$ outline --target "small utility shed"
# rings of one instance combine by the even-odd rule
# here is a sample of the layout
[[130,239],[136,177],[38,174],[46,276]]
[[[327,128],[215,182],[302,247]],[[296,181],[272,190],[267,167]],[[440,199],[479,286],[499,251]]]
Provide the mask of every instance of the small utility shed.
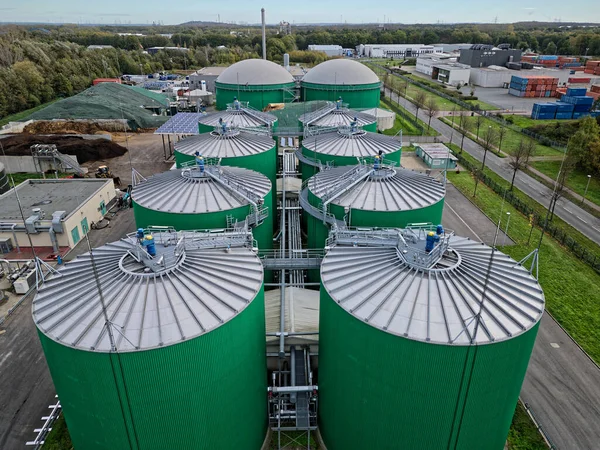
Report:
[[453,169],[457,167],[457,162],[458,160],[446,146],[441,143],[420,143],[418,144],[413,144],[416,150],[416,155],[423,160],[428,167],[432,169]]

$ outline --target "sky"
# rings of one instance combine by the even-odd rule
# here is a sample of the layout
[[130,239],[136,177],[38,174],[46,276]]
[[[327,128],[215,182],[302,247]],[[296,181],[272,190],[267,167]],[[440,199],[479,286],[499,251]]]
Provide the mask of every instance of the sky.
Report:
[[154,23],[177,24],[193,20],[202,21],[215,21],[245,23],[260,23],[260,7],[266,8],[267,23],[273,24],[283,20],[293,23],[392,23],[433,23],[496,22],[501,23],[524,21],[600,22],[600,8],[596,0],[500,0],[493,1],[477,0],[460,0],[453,2],[446,0],[431,0],[418,2],[402,0],[379,0],[373,3],[363,0],[307,0],[296,2],[281,0],[263,0],[259,2],[244,0],[208,1],[204,0],[168,3],[163,0],[107,0],[101,1],[79,0],[0,0],[0,22],[25,22],[114,24],[119,23],[148,24]]

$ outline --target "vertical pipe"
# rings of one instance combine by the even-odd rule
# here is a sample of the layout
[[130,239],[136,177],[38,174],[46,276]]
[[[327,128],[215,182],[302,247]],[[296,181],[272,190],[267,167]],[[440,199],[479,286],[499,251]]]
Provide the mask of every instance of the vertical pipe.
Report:
[[266,30],[265,13],[265,9],[261,7],[261,11],[262,31],[262,59],[265,60],[267,59],[266,52]]

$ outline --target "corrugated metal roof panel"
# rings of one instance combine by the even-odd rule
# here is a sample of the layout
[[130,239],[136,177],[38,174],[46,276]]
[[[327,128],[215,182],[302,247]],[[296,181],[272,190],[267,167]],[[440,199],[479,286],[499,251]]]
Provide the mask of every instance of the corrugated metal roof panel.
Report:
[[[186,250],[184,258],[172,270],[161,273],[148,273],[145,266],[134,259],[128,252],[132,247],[122,240],[92,250],[107,315],[113,326],[112,330],[118,352],[129,352],[175,344],[209,332],[235,317],[253,300],[261,288],[263,277],[262,264],[256,255],[248,248],[231,248],[228,253],[222,249],[206,249]],[[107,352],[111,349],[90,254],[86,253],[58,269],[62,276],[54,276],[44,284],[33,301],[33,318],[36,325],[46,336],[62,344],[90,351]]]
[[[379,211],[398,211],[419,209],[435,204],[445,197],[445,187],[437,180],[422,173],[400,168],[396,169],[383,168],[366,178],[336,199],[331,203],[345,207],[347,206],[355,209]],[[339,185],[343,185],[343,175],[350,171],[354,170],[354,167],[338,167],[320,172],[311,178],[308,185],[309,190],[319,198]]]
[[[465,238],[453,237],[446,255],[433,269],[425,270],[409,266],[400,258],[396,247],[362,247],[334,246],[324,258],[321,271],[322,285],[339,305],[355,317],[385,332],[415,340],[453,345],[485,344],[512,338],[531,328],[540,320],[544,310],[544,295],[538,282],[521,266],[508,256],[496,250],[487,285],[485,281],[487,269],[490,263],[491,247]],[[482,297],[483,305],[479,314]]]
[[245,127],[250,128],[263,126],[267,126],[275,122],[278,119],[273,115],[258,111],[253,111],[249,114],[245,109],[235,110],[231,109],[225,111],[212,113],[201,117],[200,116],[199,123],[208,126],[213,126],[215,127],[219,125],[219,120],[221,117],[228,127]]
[[361,131],[354,133],[350,133],[341,130],[332,132],[315,135],[304,139],[302,145],[309,150],[321,154],[325,154],[334,156],[355,157],[363,157],[374,156],[378,154],[380,150],[385,154],[392,153],[401,150],[401,142],[389,136],[375,133]]
[[357,121],[357,125],[360,127],[371,124],[376,122],[376,117],[365,113],[351,110],[347,108],[343,108],[339,109],[335,109],[327,113],[323,116],[307,124],[306,121],[315,116],[316,112],[308,114],[303,114],[299,119],[304,125],[326,127],[350,126],[351,122],[353,122],[356,117]]
[[[193,214],[224,211],[250,204],[249,203],[209,177],[199,178],[184,176],[185,171],[177,170],[171,170],[151,177],[147,180],[137,185],[132,192],[132,200],[141,206],[153,210],[172,213]],[[221,171],[229,178],[239,183],[260,197],[266,196],[271,188],[271,182],[266,176],[251,170],[233,167],[220,167]]]
[[252,155],[268,151],[277,145],[271,137],[263,135],[258,135],[237,130],[231,130],[223,135],[214,132],[201,134],[201,135],[189,137],[175,144],[175,151],[188,155],[194,155],[197,150],[205,157],[210,158],[229,158]]

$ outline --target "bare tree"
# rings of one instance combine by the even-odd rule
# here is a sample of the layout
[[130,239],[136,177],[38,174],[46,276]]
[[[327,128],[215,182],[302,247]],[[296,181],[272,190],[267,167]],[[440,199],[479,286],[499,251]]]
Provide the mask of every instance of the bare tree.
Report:
[[510,157],[509,165],[513,168],[513,174],[511,182],[510,189],[508,189],[512,191],[517,172],[517,171],[525,168],[528,164],[530,156],[533,154],[535,147],[535,141],[529,139],[521,138],[517,147]]
[[403,91],[405,100],[406,102],[406,97],[407,93],[408,85],[409,84],[407,80],[400,78],[398,84],[398,86],[399,92]]
[[502,142],[508,131],[506,127],[502,126],[500,126],[500,127],[498,130],[498,141],[499,139],[498,148],[498,154],[502,153],[501,152],[501,150]]
[[439,109],[436,100],[433,96],[430,96],[427,100],[424,107],[425,107],[426,115],[427,115],[429,119],[428,124],[428,133],[429,131],[432,118],[439,112]]
[[[482,137],[483,141],[481,145],[484,149],[484,154],[480,171],[483,173],[484,171],[487,154],[487,152],[493,148],[497,138],[497,130],[490,125],[484,133]],[[476,176],[475,181],[475,185],[474,192],[473,196],[476,196],[479,178],[480,177]]]
[[484,122],[484,118],[482,115],[478,114],[474,116],[477,118],[475,119],[476,133],[476,138],[479,139],[479,135],[480,129]]
[[469,133],[472,128],[472,122],[470,121],[468,116],[466,115],[461,114],[460,117],[458,124],[459,128],[458,129],[459,133],[462,135],[461,140],[461,144],[460,149],[462,154],[463,148],[463,146],[465,135],[469,134]]
[[413,100],[413,102],[416,108],[415,119],[418,120],[418,113],[420,109],[424,108],[425,104],[427,100],[427,96],[425,92],[421,90],[419,90],[416,94]]
[[557,178],[555,181],[555,188],[551,199],[550,216],[549,221],[553,220],[554,212],[557,203],[560,198],[564,195],[566,183],[571,173],[575,167],[576,161],[569,152],[567,154],[563,162]]

